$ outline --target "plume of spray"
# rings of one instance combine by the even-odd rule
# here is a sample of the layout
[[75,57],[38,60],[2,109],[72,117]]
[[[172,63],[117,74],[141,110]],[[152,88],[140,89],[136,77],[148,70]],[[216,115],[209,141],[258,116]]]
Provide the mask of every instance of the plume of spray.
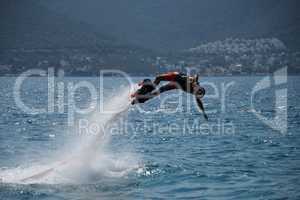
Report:
[[[93,113],[87,120],[91,123],[98,124],[100,128],[98,134],[88,135],[83,141],[82,138],[76,146],[80,147],[79,151],[72,158],[66,166],[68,168],[67,173],[73,179],[77,179],[76,181],[80,180],[80,182],[87,181],[91,182],[91,178],[96,179],[103,177],[119,177],[124,175],[137,166],[137,161],[135,156],[128,152],[122,155],[117,155],[110,151],[107,147],[110,143],[111,136],[108,129],[109,125],[119,118],[124,116],[124,115],[128,110],[130,105],[129,96],[129,88],[123,88],[122,91],[112,98],[110,98],[108,102],[105,102],[102,111]],[[68,165],[72,166],[70,170]]]
[[132,171],[139,168],[139,162],[137,156],[130,152],[122,153],[122,155],[113,152],[106,147],[109,146],[111,136],[107,129],[109,125],[127,112],[130,106],[129,96],[130,88],[126,87],[119,92],[114,97],[110,98],[108,102],[104,102],[102,112],[96,112],[87,117],[88,122],[97,123],[101,128],[97,134],[87,135],[83,138],[80,138],[78,142],[72,144],[72,149],[76,149],[75,152],[70,155],[70,151],[61,154],[57,161],[44,165],[37,164],[30,167],[24,168],[20,167],[3,171],[0,172],[0,181],[14,183],[19,183],[23,184],[32,183],[45,183],[49,184],[70,183],[88,183],[100,181],[104,178],[118,177],[122,177]]

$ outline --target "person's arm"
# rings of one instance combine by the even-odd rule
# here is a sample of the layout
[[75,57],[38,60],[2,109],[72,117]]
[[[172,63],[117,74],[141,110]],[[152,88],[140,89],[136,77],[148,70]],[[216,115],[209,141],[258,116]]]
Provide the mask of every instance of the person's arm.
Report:
[[205,111],[202,100],[196,96],[196,101],[198,106],[201,110],[203,113],[205,119],[208,120],[208,117],[206,113],[205,112]]

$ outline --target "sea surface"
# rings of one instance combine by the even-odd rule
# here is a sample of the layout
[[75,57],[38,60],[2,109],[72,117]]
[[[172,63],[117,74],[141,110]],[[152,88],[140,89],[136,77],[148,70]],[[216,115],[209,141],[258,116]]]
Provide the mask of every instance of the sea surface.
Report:
[[[139,106],[130,106],[129,97],[130,91],[128,82],[121,78],[105,77],[104,79],[81,77],[57,78],[52,82],[42,77],[33,77],[22,80],[11,77],[0,77],[0,200],[33,199],[46,200],[67,199],[77,200],[102,199],[262,199],[300,199],[300,77],[288,76],[286,81],[277,86],[272,78],[261,87],[257,86],[265,76],[238,76],[236,77],[204,77],[199,80],[206,89],[206,95],[203,100],[209,118],[207,122],[195,104],[193,97],[179,91],[170,91]],[[137,84],[142,78],[135,77],[132,81]]]

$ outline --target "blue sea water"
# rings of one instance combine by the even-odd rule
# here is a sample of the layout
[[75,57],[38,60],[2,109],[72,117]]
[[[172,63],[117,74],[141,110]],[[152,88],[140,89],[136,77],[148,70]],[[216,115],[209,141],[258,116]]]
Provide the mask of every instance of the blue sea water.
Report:
[[[16,104],[14,95],[16,79],[9,77],[0,77],[0,199],[70,199],[74,200],[101,199],[300,199],[300,140],[299,136],[300,124],[300,79],[296,76],[288,76],[288,82],[280,86],[272,86],[259,91],[253,99],[253,107],[251,107],[251,97],[254,86],[265,77],[204,77],[201,81],[206,88],[207,94],[204,101],[209,118],[207,123],[192,101],[189,103],[190,96],[175,91],[163,94],[161,98],[156,98],[139,107],[133,106],[121,115],[95,113],[86,115],[78,114],[73,119],[74,125],[70,127],[68,121],[70,116],[67,84],[85,81],[93,84],[96,88],[104,109],[126,104],[121,87],[125,82],[119,78],[105,78],[105,85],[101,90],[98,78],[65,78],[61,81],[65,82],[63,113],[55,106],[54,112],[35,114],[26,113]],[[20,92],[22,101],[29,107],[46,108],[48,99],[47,79],[38,77],[25,80]],[[100,123],[112,123],[105,130],[106,137],[97,137],[78,133],[77,120],[81,118]],[[265,123],[255,115],[252,108],[256,110],[257,114],[271,120],[277,116],[276,111],[287,111],[287,115],[275,123],[284,130],[286,118],[287,128],[286,132],[281,132]],[[73,97],[77,106],[83,108],[90,104],[90,95],[83,87]],[[287,89],[287,105],[278,108],[276,102],[282,99],[275,95],[277,89]],[[52,170],[37,177],[25,179],[48,169]],[[56,89],[54,95],[55,103],[60,97]],[[142,78],[133,78],[137,82]],[[98,143],[92,142],[99,139]],[[115,128],[115,132],[110,131]]]

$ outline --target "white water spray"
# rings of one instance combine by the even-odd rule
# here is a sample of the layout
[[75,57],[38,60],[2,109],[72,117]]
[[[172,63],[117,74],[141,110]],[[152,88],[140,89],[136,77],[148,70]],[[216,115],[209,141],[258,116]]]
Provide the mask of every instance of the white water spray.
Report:
[[123,177],[133,170],[139,168],[138,160],[136,156],[129,152],[117,154],[107,148],[110,142],[110,136],[106,130],[105,127],[120,117],[128,110],[130,105],[129,98],[129,89],[122,89],[123,92],[112,98],[105,105],[102,113],[95,113],[88,117],[87,119],[91,122],[99,124],[103,128],[99,134],[93,135],[88,135],[77,142],[73,144],[73,149],[77,150],[70,155],[70,152],[64,153],[56,161],[46,165],[42,165],[36,164],[29,167],[20,167],[12,169],[0,170],[0,181],[8,183],[18,183],[22,184],[35,183],[51,184],[70,183],[88,183],[100,181],[102,178]]

